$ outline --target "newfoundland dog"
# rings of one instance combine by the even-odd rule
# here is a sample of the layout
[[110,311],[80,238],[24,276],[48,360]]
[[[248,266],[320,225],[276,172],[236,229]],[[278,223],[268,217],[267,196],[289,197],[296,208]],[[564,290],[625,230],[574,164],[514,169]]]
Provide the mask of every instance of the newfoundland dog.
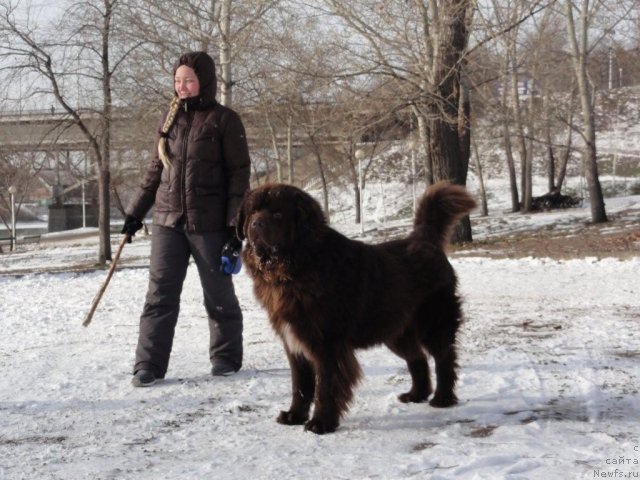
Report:
[[[425,402],[432,393],[427,353],[434,359],[437,384],[430,404],[435,407],[449,407],[458,401],[453,389],[457,379],[456,333],[461,322],[461,301],[456,292],[458,280],[443,250],[452,227],[475,207],[475,202],[463,187],[443,182],[429,188],[419,203],[412,232],[407,238],[371,245],[350,239],[328,226],[320,206],[310,195],[293,186],[278,184],[263,185],[247,193],[238,213],[237,226],[239,239],[246,240],[242,257],[254,284],[255,295],[268,313],[272,327],[282,340],[291,369],[292,399],[289,409],[280,413],[276,421],[289,425],[305,424],[305,429],[321,435],[336,430],[353,397],[353,390],[362,375],[354,350],[382,344],[406,361],[412,382],[411,390],[398,396],[401,402]],[[309,419],[310,406],[314,404],[313,416]]]

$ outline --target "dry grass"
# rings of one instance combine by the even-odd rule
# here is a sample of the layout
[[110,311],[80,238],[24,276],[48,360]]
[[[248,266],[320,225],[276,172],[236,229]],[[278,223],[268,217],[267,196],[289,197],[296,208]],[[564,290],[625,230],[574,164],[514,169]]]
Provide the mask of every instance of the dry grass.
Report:
[[539,230],[491,237],[485,240],[478,240],[468,244],[456,246],[452,245],[449,252],[452,256],[486,256],[494,258],[520,258],[524,257],[564,259],[592,257],[602,258],[611,257],[623,259],[640,256],[640,211],[634,210],[611,215],[608,222],[600,224],[578,222],[570,228],[556,229],[544,228]]

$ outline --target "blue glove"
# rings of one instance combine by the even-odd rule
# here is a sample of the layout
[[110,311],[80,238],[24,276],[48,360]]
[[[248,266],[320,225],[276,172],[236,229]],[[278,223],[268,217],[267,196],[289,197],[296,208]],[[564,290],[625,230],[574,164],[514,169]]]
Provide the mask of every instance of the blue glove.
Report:
[[221,265],[220,270],[227,275],[237,274],[241,268],[241,261],[240,254],[242,247],[241,241],[236,236],[234,232],[230,239],[223,247],[221,253]]

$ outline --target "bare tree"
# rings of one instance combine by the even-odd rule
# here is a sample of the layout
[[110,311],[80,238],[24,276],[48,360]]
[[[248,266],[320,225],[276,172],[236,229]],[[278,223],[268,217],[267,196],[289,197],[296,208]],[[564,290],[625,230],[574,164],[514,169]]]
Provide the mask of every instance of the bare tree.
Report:
[[[599,178],[596,144],[595,114],[593,89],[588,76],[588,67],[587,63],[590,51],[589,36],[589,25],[593,18],[590,8],[589,0],[583,0],[576,2],[569,0],[565,0],[565,9],[570,50],[581,105],[582,121],[581,134],[584,142],[583,157],[585,168],[585,174],[589,192],[592,220],[595,223],[607,222],[607,218],[602,190]],[[579,19],[574,18],[576,12]]]
[[[573,125],[574,115],[574,106],[576,94],[576,89],[571,90],[569,105],[567,110],[568,112],[566,119],[563,119],[566,126],[566,140],[564,141],[560,159],[558,171],[554,181],[554,189],[561,192],[565,179],[569,160],[571,156],[573,145],[573,135],[574,129]],[[552,171],[549,175],[553,175]]]
[[310,102],[304,103],[300,101],[295,115],[299,122],[298,128],[305,137],[317,168],[318,178],[320,179],[323,199],[323,209],[328,215],[329,211],[328,173],[324,155],[323,140],[332,124],[325,105]]
[[[172,64],[180,54],[190,50],[204,50],[215,56],[214,51],[218,53],[219,102],[230,107],[236,103],[234,87],[242,84],[250,79],[255,72],[252,60],[261,50],[260,42],[267,40],[264,32],[268,16],[282,0],[247,0],[239,3],[228,0],[187,0],[177,3],[160,0],[137,0],[128,3],[128,15],[136,28],[135,35],[147,42],[146,47],[140,50],[138,62],[149,73],[144,80],[142,87],[155,96],[155,103],[159,102],[158,97],[168,100],[172,91],[167,91],[165,79],[171,71]],[[165,75],[157,75],[160,69]]]
[[[98,4],[94,2],[82,2],[74,4],[64,12],[60,25],[53,32],[37,28],[29,22],[28,16],[24,22],[19,20],[12,2],[0,2],[0,28],[3,33],[0,57],[10,61],[14,70],[22,74],[35,74],[42,80],[40,89],[51,96],[64,111],[69,114],[73,122],[81,131],[89,144],[92,161],[97,166],[99,201],[98,223],[99,227],[99,241],[98,263],[102,264],[111,259],[110,230],[110,188],[112,143],[111,134],[114,107],[112,95],[112,85],[115,72],[135,46],[119,45],[115,59],[112,50],[117,40],[113,35],[118,31],[115,22],[118,0],[103,0]],[[81,83],[85,93],[81,97],[78,87]],[[93,127],[90,122],[97,119],[97,127]],[[70,77],[78,81],[69,82]]]
[[[319,180],[325,209],[328,215],[329,185],[338,172],[342,172],[339,162],[346,163],[346,158],[337,152],[327,141],[335,142],[335,138],[329,138],[345,116],[352,113],[351,105],[344,100],[350,94],[345,79],[337,79],[335,73],[341,63],[340,51],[331,42],[326,43],[326,21],[310,15],[308,10],[294,8],[290,5],[281,5],[277,15],[273,15],[269,25],[268,40],[263,43],[258,42],[258,53],[253,64],[256,72],[245,84],[251,86],[249,102],[253,110],[260,113],[250,117],[264,119],[261,125],[253,125],[269,136],[270,158],[274,161],[276,179],[281,182],[286,176],[289,182],[294,182],[294,159],[293,143],[296,145],[295,153],[300,164],[296,180],[301,182],[310,171]],[[267,142],[258,138],[263,149]]]
[[[253,148],[262,152],[274,161],[275,167],[275,177],[278,182],[294,183],[293,147],[294,135],[293,114],[301,110],[299,103],[301,99],[300,92],[297,92],[295,86],[299,84],[290,71],[281,70],[278,75],[268,74],[266,69],[244,83],[245,92],[250,92],[252,114],[245,119],[252,129],[254,134],[251,139]],[[299,136],[296,141],[300,142]]]
[[38,173],[42,168],[44,163],[36,152],[14,152],[12,153],[0,151],[0,220],[6,226],[7,232],[11,230],[11,206],[10,196],[8,193],[10,186],[16,190],[14,199],[15,205],[15,215],[19,216],[23,201],[36,179]]
[[475,168],[478,179],[480,191],[481,201],[481,216],[489,216],[488,208],[487,195],[485,186],[481,160],[478,150],[477,142],[472,137],[472,144],[474,163]]
[[[485,8],[481,8],[478,17],[478,23],[483,26],[485,37],[493,39],[491,43],[487,43],[499,60],[500,67],[499,90],[501,95],[493,99],[501,122],[501,128],[511,192],[512,211],[529,210],[532,196],[533,148],[536,118],[534,97],[537,93],[538,72],[537,50],[530,45],[536,41],[535,17],[541,11],[546,12],[545,3],[537,0],[492,0],[491,4],[485,4]],[[514,151],[517,152],[520,163],[520,191],[518,187]]]
[[573,69],[580,103],[581,118],[582,122],[578,129],[584,143],[582,153],[586,180],[589,193],[592,222],[597,223],[607,222],[607,218],[602,190],[599,178],[596,141],[595,106],[596,97],[589,67],[589,62],[595,47],[604,39],[608,37],[615,27],[637,10],[637,2],[633,1],[622,0],[613,4],[601,0],[564,0],[564,9],[569,45],[569,54],[572,60]]
[[344,88],[337,103],[341,106],[332,115],[332,123],[337,133],[333,135],[336,143],[336,155],[341,161],[339,167],[339,175],[351,184],[354,193],[355,223],[360,223],[364,221],[363,216],[364,196],[370,173],[374,170],[376,161],[381,161],[380,156],[394,143],[390,140],[403,137],[402,126],[401,120],[395,116],[392,108],[385,104],[389,97],[387,93],[378,89],[373,90],[366,94],[360,91]]
[[[414,0],[410,2],[390,1],[380,5],[371,2],[326,0],[332,12],[344,21],[350,32],[362,41],[346,43],[353,61],[349,68],[351,74],[358,73],[364,76],[378,75],[386,78],[395,85],[398,103],[413,107],[420,130],[420,137],[425,143],[423,149],[431,155],[426,167],[434,181],[445,180],[465,184],[470,152],[469,104],[462,78],[469,35],[472,2],[465,0],[430,1]],[[464,229],[456,231],[456,241],[471,240],[470,226],[467,221]]]

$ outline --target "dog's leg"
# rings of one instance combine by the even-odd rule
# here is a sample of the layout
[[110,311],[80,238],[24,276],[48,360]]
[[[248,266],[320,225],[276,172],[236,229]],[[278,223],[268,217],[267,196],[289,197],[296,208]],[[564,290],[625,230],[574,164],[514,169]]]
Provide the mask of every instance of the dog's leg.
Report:
[[315,385],[315,374],[312,365],[305,357],[300,354],[293,354],[289,352],[288,348],[285,348],[291,369],[292,395],[292,399],[290,407],[288,411],[281,411],[276,422],[287,425],[300,425],[307,421],[309,414],[310,406],[314,397]]
[[457,366],[457,354],[455,349],[455,345],[451,344],[447,349],[439,350],[433,352],[435,363],[437,382],[436,392],[429,404],[435,407],[449,407],[456,404],[458,400],[454,392],[454,389],[457,378],[456,370]]
[[387,347],[393,352],[406,361],[411,376],[412,384],[410,391],[397,396],[399,400],[404,403],[418,403],[426,401],[432,391],[430,379],[429,367],[426,356],[421,345],[417,342],[415,332],[410,331],[391,342],[386,343]]
[[432,392],[429,375],[429,368],[426,356],[421,357],[423,358],[407,362],[412,381],[412,386],[409,392],[404,393],[398,396],[399,400],[404,403],[420,403],[426,401],[429,396]]
[[435,407],[448,407],[458,403],[454,390],[457,379],[457,367],[456,334],[461,321],[461,314],[459,300],[455,295],[449,302],[442,300],[441,305],[445,307],[440,310],[441,320],[436,328],[430,329],[424,338],[424,343],[427,349],[434,359],[437,382],[436,392],[429,404]]
[[345,414],[353,397],[353,389],[362,375],[362,371],[352,350],[346,350],[340,353],[336,352],[326,353],[316,358],[317,369],[316,384],[316,393],[314,403],[314,415],[305,425],[305,429],[318,434],[334,432],[339,425],[340,418]]

